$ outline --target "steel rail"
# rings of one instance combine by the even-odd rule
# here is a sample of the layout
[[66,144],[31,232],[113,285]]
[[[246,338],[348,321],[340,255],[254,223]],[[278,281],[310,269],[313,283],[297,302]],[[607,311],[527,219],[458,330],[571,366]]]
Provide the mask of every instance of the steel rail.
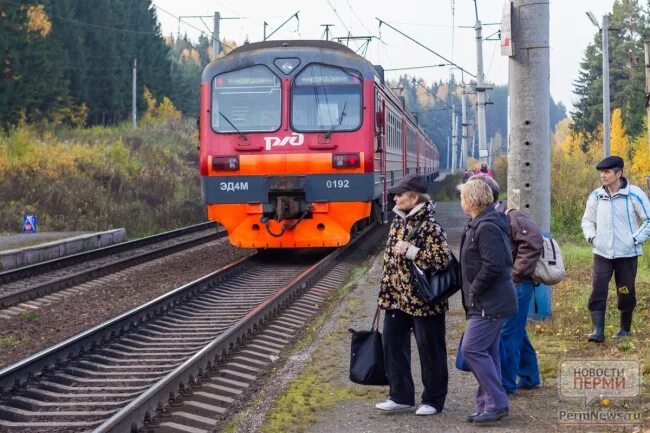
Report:
[[[211,239],[218,239],[226,236],[225,231],[221,231],[201,237],[187,240],[164,247],[127,257],[108,264],[100,265],[43,283],[21,289],[0,294],[0,307],[5,308],[43,296],[76,285],[81,284],[90,280],[119,271],[119,270],[159,258],[206,242]],[[159,239],[159,241],[172,239],[174,237],[167,239]],[[116,254],[124,251],[112,251]]]
[[[2,272],[0,272],[0,284],[4,284],[24,278],[41,274],[53,270],[97,259],[138,248],[177,237],[209,229],[209,228],[218,226],[213,222],[205,222],[183,228],[125,242],[71,255],[26,266]],[[220,233],[220,237],[225,236],[225,233]]]
[[105,343],[114,337],[122,334],[145,321],[160,314],[207,288],[234,274],[239,274],[251,266],[250,257],[245,257],[214,272],[182,286],[146,303],[38,353],[22,361],[0,370],[0,395],[26,386],[29,381],[49,372],[66,359],[78,357],[94,347]]
[[213,369],[220,359],[227,354],[265,322],[275,316],[287,303],[320,278],[333,267],[343,254],[348,252],[376,228],[375,224],[363,230],[358,237],[344,247],[339,248],[304,271],[290,283],[278,289],[262,303],[247,314],[235,324],[202,349],[169,373],[146,391],[92,431],[95,433],[117,432],[121,433],[139,431],[139,427],[151,422],[166,411],[170,401],[182,401],[182,397],[186,390],[194,384],[200,382],[202,376]]

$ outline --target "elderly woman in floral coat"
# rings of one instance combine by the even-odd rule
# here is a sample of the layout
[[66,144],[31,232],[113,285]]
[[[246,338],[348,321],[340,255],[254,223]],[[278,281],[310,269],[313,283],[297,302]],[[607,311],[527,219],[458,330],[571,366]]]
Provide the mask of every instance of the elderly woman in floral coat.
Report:
[[386,412],[408,409],[415,405],[415,392],[411,369],[411,343],[410,332],[413,328],[419,355],[424,389],[416,415],[431,415],[442,412],[447,393],[448,377],[445,332],[445,312],[448,308],[447,302],[429,305],[420,299],[411,281],[411,270],[410,261],[414,261],[421,269],[441,270],[447,266],[451,253],[443,230],[433,217],[435,206],[426,193],[426,182],[422,177],[410,176],[403,179],[399,185],[389,190],[395,197],[395,218],[390,229],[384,259],[383,275],[378,301],[379,308],[386,310],[383,331],[384,361],[390,390],[388,400],[377,404],[376,408]]

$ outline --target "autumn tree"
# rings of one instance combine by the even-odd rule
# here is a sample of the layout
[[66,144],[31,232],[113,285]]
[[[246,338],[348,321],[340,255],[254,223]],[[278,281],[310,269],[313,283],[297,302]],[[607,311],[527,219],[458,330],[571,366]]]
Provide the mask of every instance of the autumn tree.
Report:
[[[610,59],[610,96],[612,109],[620,108],[626,135],[636,137],[643,129],[644,105],[644,70],[643,35],[648,27],[648,14],[639,3],[639,0],[615,0],[610,21],[609,53]],[[574,82],[574,93],[579,97],[572,115],[575,122],[571,129],[592,139],[602,118],[602,55],[600,34],[596,34],[592,43],[587,46],[580,68],[578,79]]]

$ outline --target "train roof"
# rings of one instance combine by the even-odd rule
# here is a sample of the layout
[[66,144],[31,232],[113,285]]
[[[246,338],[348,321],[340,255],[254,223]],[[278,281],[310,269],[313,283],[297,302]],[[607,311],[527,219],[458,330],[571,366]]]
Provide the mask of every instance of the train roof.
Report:
[[235,49],[222,58],[209,64],[204,70],[202,78],[204,82],[209,81],[214,75],[255,65],[260,63],[271,65],[276,58],[300,57],[303,64],[318,63],[338,65],[359,71],[365,80],[373,80],[378,76],[376,70],[370,62],[347,47],[337,42],[318,40],[273,40],[246,44]]

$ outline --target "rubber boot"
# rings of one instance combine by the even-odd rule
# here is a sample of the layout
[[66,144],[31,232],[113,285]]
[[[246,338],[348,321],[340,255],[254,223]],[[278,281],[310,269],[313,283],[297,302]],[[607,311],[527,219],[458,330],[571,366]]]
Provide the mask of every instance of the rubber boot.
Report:
[[632,311],[627,312],[620,312],[620,327],[618,331],[614,334],[612,338],[619,339],[617,338],[627,337],[631,335]]
[[604,332],[605,315],[605,311],[592,311],[591,314],[592,318],[592,322],[594,326],[594,330],[588,337],[589,342],[603,343],[605,339]]

